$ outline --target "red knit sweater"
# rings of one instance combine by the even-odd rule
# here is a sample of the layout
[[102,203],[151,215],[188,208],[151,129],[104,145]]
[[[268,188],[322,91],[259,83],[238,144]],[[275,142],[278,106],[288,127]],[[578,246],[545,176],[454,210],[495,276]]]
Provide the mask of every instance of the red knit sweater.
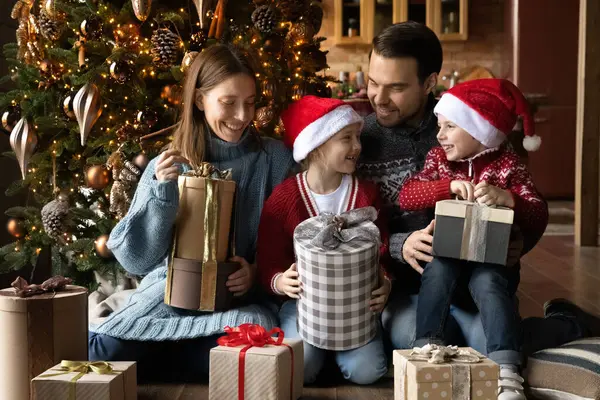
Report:
[[[262,211],[258,234],[257,251],[258,279],[261,285],[271,293],[277,294],[274,289],[274,280],[277,275],[286,271],[295,261],[295,254],[293,246],[293,234],[296,227],[305,220],[318,215],[318,210],[315,202],[311,195],[306,182],[306,171],[288,179],[276,187],[264,206]],[[370,182],[359,180],[354,176],[346,201],[345,211],[370,206],[375,207],[380,214],[375,224],[379,227],[382,238],[382,245],[380,249],[380,261],[383,265],[388,253],[388,235],[383,223],[384,218],[381,214],[381,203],[377,186]]]
[[548,222],[548,208],[546,203],[538,192],[526,167],[520,160],[517,154],[503,147],[498,149],[489,149],[468,160],[452,162],[447,160],[444,150],[440,147],[435,147],[428,153],[423,170],[405,183],[399,195],[399,204],[402,209],[409,210],[415,210],[434,207],[437,201],[451,199],[450,184],[452,180],[462,180],[471,181],[475,184],[485,181],[492,185],[511,192],[515,202],[515,222],[522,231],[526,241],[537,242],[544,232]]

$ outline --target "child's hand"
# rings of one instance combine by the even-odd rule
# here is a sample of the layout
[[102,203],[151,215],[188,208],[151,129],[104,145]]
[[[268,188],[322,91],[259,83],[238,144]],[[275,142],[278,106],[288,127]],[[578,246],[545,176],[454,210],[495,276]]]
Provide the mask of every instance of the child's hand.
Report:
[[472,183],[468,181],[456,180],[451,182],[450,187],[451,193],[455,194],[460,198],[464,200],[470,201],[474,201],[474,195],[475,189]]
[[301,284],[300,280],[298,279],[299,275],[296,269],[296,265],[294,262],[289,269],[282,273],[276,281],[276,287],[278,291],[285,294],[291,298],[298,299],[300,298],[300,294],[302,290],[300,286]]
[[479,204],[484,204],[489,206],[493,205],[502,206],[510,208],[514,208],[515,204],[514,199],[511,192],[506,190],[501,189],[493,185],[488,184],[487,182],[483,181],[476,185],[475,190],[474,196],[476,200]]
[[383,271],[380,267],[380,282],[382,282],[381,286],[377,289],[372,292],[372,297],[369,304],[370,306],[370,310],[374,312],[379,312],[383,311],[388,299],[389,295],[391,291],[391,282],[383,273]]
[[229,291],[233,292],[235,296],[241,296],[247,292],[253,285],[256,271],[256,265],[251,265],[242,257],[236,257],[232,257],[230,261],[237,262],[241,264],[241,268],[229,276],[226,285],[229,289]]

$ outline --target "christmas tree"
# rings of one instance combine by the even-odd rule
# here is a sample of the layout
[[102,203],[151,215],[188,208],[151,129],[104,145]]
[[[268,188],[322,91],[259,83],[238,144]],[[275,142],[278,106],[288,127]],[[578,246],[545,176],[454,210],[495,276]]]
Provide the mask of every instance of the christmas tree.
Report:
[[23,179],[13,183],[5,192],[9,196],[25,190],[28,194],[28,204],[5,211],[11,218],[7,227],[16,241],[0,249],[1,272],[19,269],[35,262],[42,248],[51,248],[53,273],[75,277],[76,283],[90,285],[93,272],[115,274],[120,267],[105,245],[111,230],[127,211],[141,173],[149,160],[167,144],[179,111],[181,83],[186,71],[198,52],[215,43],[224,42],[237,46],[256,62],[259,98],[254,125],[265,135],[282,135],[279,112],[290,102],[306,94],[331,97],[326,74],[326,53],[320,50],[322,38],[314,37],[320,28],[323,13],[319,2],[307,0],[217,0],[17,0],[11,16],[19,22],[16,43],[5,46],[4,54],[12,69],[4,81],[12,80],[14,89],[0,95],[0,109],[3,127],[9,135],[13,153],[5,154],[19,162]]

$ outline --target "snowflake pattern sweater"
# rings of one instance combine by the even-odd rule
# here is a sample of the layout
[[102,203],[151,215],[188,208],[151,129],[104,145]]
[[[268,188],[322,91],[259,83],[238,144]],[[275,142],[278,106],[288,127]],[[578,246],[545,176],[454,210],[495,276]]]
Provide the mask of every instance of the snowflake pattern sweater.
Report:
[[515,202],[515,222],[523,233],[525,240],[525,252],[537,242],[545,230],[548,220],[548,208],[546,203],[538,192],[526,167],[515,152],[504,147],[500,148],[489,149],[469,159],[453,162],[447,160],[444,150],[440,147],[435,147],[428,153],[423,170],[405,183],[399,195],[399,206],[406,210],[417,210],[434,208],[437,201],[449,199],[453,196],[449,188],[452,180],[462,180],[471,181],[475,184],[485,181],[492,185],[511,192]]
[[[295,254],[293,246],[293,234],[295,229],[299,224],[307,219],[318,215],[318,208],[311,194],[306,181],[306,171],[286,180],[280,185],[276,187],[264,206],[262,211],[258,234],[257,251],[258,279],[260,284],[270,293],[281,295],[274,288],[275,277],[284,272],[295,262]],[[387,229],[380,223],[386,219],[381,214],[381,205],[378,187],[373,183],[359,180],[354,176],[345,203],[346,211],[358,208],[371,206],[375,207],[380,214],[375,224],[379,227],[382,235],[382,245],[380,249],[380,261],[383,265],[388,253],[387,244],[388,240]]]

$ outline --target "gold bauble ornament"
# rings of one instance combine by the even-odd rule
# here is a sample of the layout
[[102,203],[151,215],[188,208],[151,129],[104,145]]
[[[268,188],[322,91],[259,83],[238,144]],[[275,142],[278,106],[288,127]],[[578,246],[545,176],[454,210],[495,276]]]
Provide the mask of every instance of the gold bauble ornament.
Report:
[[194,60],[199,53],[200,52],[194,51],[188,51],[190,52],[186,52],[183,58],[180,69],[182,72],[186,72],[187,70],[192,64]]
[[10,218],[7,223],[7,230],[12,236],[16,238],[20,238],[24,236],[25,234],[25,230],[22,221],[15,218]]
[[110,175],[108,169],[103,165],[95,165],[86,170],[86,178],[87,186],[94,189],[101,190],[105,189],[108,185],[110,180]]
[[80,31],[83,36],[87,39],[97,39],[102,36],[102,22],[99,17],[94,16],[89,18],[82,21],[80,25]]
[[84,147],[92,128],[102,113],[100,94],[98,87],[92,83],[86,83],[77,93],[74,98],[73,106],[75,115],[80,128],[81,144]]
[[152,128],[157,123],[159,119],[159,115],[158,114],[155,110],[151,109],[145,109],[147,110],[139,111],[136,118],[137,122],[150,128]]
[[134,12],[137,19],[143,22],[147,19],[149,15],[151,10],[152,0],[131,0]]
[[291,99],[295,101],[299,100],[306,95],[306,85],[303,83],[299,83],[301,84],[296,84],[292,86],[292,92]]
[[133,69],[131,64],[124,60],[119,60],[111,63],[109,71],[112,78],[116,80],[118,83],[122,84],[126,82],[130,78],[132,74],[132,69]]
[[288,38],[297,45],[306,43],[310,41],[314,35],[314,31],[311,25],[304,22],[296,22],[298,23],[293,23],[288,34]]
[[254,124],[257,129],[262,129],[269,125],[274,118],[275,114],[274,107],[271,105],[259,108],[256,112],[254,120]]
[[38,138],[33,130],[29,125],[25,118],[21,118],[12,130],[10,136],[10,143],[11,147],[15,153],[17,159],[22,173],[22,178],[25,179],[27,171],[27,167],[30,159],[34,152],[38,142]]
[[74,98],[76,93],[72,92],[70,92],[63,98],[62,103],[62,107],[64,112],[69,119],[73,120],[77,119],[74,112],[73,105]]
[[113,253],[111,251],[107,246],[107,242],[109,238],[109,235],[105,234],[100,236],[95,240],[94,245],[96,253],[101,257],[106,259],[111,258],[113,257]]
[[10,133],[14,127],[21,117],[21,111],[20,106],[16,105],[14,106],[9,106],[6,110],[2,115],[2,125],[4,129]]

